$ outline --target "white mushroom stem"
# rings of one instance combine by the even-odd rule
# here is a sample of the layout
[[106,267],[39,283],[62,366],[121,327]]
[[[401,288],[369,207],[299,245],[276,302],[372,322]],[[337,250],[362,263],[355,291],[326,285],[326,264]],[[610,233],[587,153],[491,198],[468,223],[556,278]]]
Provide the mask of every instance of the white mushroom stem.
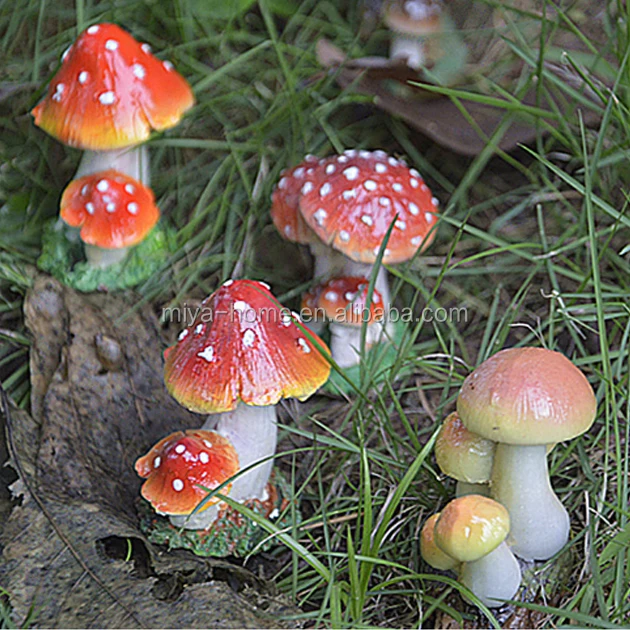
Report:
[[173,515],[169,516],[169,520],[175,527],[193,530],[200,530],[207,529],[213,524],[217,517],[219,509],[225,504],[221,501],[212,505],[204,511],[190,515]]
[[527,560],[544,560],[553,556],[566,544],[569,534],[570,522],[568,513],[552,489],[549,478],[545,445],[529,446],[521,446],[498,443],[495,452],[491,483],[492,497],[505,506],[510,516],[510,531],[509,542],[515,554]]
[[490,489],[489,484],[485,483],[484,484],[478,483],[471,483],[463,481],[457,481],[456,485],[455,496],[460,497],[468,495],[479,495],[487,497],[490,497]]
[[123,260],[126,256],[130,248],[127,247],[115,249],[107,249],[87,244],[84,244],[85,255],[90,265],[95,268],[104,269]]
[[270,458],[234,480],[229,495],[233,499],[240,502],[254,498],[264,500],[268,497],[266,488],[273,466],[273,459],[277,443],[277,421],[275,405],[265,406],[251,406],[240,402],[234,411],[210,415],[202,427],[205,430],[213,430],[230,440],[238,455],[241,470],[262,459]]
[[422,68],[426,62],[425,44],[423,38],[399,34],[394,34],[390,46],[390,59],[404,59],[409,67],[415,70]]
[[146,145],[109,151],[85,151],[83,155],[74,179],[109,169],[114,169],[141,182],[146,186],[150,186],[150,163]]
[[[356,365],[360,362],[361,341],[362,329],[362,325],[346,325],[332,322],[330,323],[331,343],[331,352],[333,360],[338,364],[340,368],[347,368]],[[365,345],[366,349],[370,348],[375,340],[375,328],[377,332],[380,327],[373,325],[369,325],[366,332],[366,341]]]
[[521,582],[521,571],[518,562],[504,541],[495,549],[485,556],[473,562],[463,563],[459,577],[459,581],[467,587],[488,607],[498,607],[504,604],[502,600],[512,599],[517,592]]

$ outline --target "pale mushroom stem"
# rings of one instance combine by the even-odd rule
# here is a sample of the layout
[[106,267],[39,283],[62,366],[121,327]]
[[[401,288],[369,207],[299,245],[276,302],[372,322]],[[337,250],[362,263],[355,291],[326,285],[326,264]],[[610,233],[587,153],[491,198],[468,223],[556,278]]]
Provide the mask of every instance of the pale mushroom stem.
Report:
[[473,483],[458,480],[456,484],[455,495],[456,497],[460,497],[468,495],[477,495],[490,497],[490,489],[489,484]]
[[114,169],[139,181],[146,186],[150,186],[150,163],[146,145],[139,146],[109,151],[85,151],[83,155],[76,173],[73,179],[78,179],[84,176],[110,169]]
[[547,462],[547,445],[524,446],[499,443],[496,448],[491,483],[492,497],[502,504],[509,512],[511,525],[510,530],[509,543],[515,554],[525,559],[547,560],[561,550],[568,540],[570,524],[568,513],[552,489],[549,478]]
[[[331,335],[331,352],[333,360],[338,364],[340,368],[347,368],[358,364],[360,360],[362,326],[350,326],[337,323],[331,322],[329,327]],[[369,349],[377,339],[380,330],[378,325],[372,324],[367,327],[365,347]]]
[[395,34],[392,39],[390,47],[390,59],[404,59],[410,68],[417,70],[423,67],[426,63],[425,44],[421,37],[408,36],[400,34]]
[[238,455],[241,470],[262,459],[270,458],[234,480],[229,496],[239,502],[254,498],[264,500],[268,497],[266,488],[273,466],[273,459],[277,443],[277,421],[275,405],[263,406],[251,406],[240,402],[234,411],[210,415],[201,429],[213,430],[230,440]]
[[478,560],[462,564],[459,581],[467,587],[488,607],[498,607],[504,604],[501,600],[512,599],[518,590],[521,582],[521,571],[518,562],[504,541],[491,552]]
[[205,510],[201,512],[190,515],[173,515],[169,516],[169,520],[175,527],[193,530],[201,530],[208,529],[214,522],[217,518],[219,510],[223,505],[223,502],[219,502],[212,505]]
[[114,249],[106,249],[84,243],[84,247],[86,258],[91,266],[96,268],[103,269],[121,261],[125,258],[129,250],[129,247]]

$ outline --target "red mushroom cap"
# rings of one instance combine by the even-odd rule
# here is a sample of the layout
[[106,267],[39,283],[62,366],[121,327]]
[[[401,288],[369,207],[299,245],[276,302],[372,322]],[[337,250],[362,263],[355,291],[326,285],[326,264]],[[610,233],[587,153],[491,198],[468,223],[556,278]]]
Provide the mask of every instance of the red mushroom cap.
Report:
[[170,62],[160,60],[151,54],[149,46],[136,41],[130,34],[113,24],[92,25],[82,33],[64,56],[61,67],[51,82],[46,96],[32,111],[36,124],[48,133],[67,145],[86,150],[109,150],[135,145],[147,140],[152,129],[160,131],[176,125],[184,114],[194,103],[194,97],[187,81],[175,70]]
[[165,352],[165,383],[170,394],[184,406],[199,413],[217,413],[233,410],[240,401],[250,405],[261,406],[276,404],[281,398],[292,397],[304,400],[326,381],[330,372],[330,363],[315,344],[327,351],[326,345],[314,334],[308,335],[296,325],[294,316],[284,309],[263,283],[247,280],[237,280],[227,282],[202,303],[202,307],[191,326],[181,332],[178,343]]
[[70,183],[62,194],[60,216],[70,226],[81,227],[80,236],[84,243],[106,249],[114,249],[132,246],[142,241],[159,220],[159,210],[155,204],[152,190],[136,180],[115,170],[107,170],[85,176]]
[[[141,490],[142,496],[151,503],[156,511],[165,514],[179,515],[190,514],[208,494],[208,490],[213,490],[238,472],[239,468],[238,456],[230,441],[214,431],[200,430],[189,430],[185,432],[176,432],[159,441],[148,453],[136,461],[135,468],[139,476],[147,479]],[[218,497],[212,497],[200,511],[219,501]],[[222,488],[222,494],[229,494],[231,483]]]
[[278,232],[287,240],[306,245],[313,237],[313,233],[305,223],[299,211],[299,200],[306,177],[310,176],[318,162],[317,158],[313,156],[307,156],[303,162],[293,168],[282,171],[281,177],[272,194],[271,217]]
[[351,326],[361,326],[364,321],[370,324],[383,320],[384,312],[381,294],[375,289],[372,296],[372,302],[367,303],[369,280],[359,277],[342,277],[332,279],[327,282],[316,287],[315,292],[316,297],[315,302],[317,309],[322,311],[326,317],[334,322]]
[[391,224],[395,221],[383,258],[384,263],[402,262],[411,258],[419,248],[428,246],[433,237],[438,203],[416,170],[408,168],[404,162],[388,156],[382,151],[358,151],[350,150],[339,156],[333,156],[321,161],[310,176],[305,178],[299,202],[301,214],[308,225],[322,241],[357,262],[372,263],[376,260],[381,245]]

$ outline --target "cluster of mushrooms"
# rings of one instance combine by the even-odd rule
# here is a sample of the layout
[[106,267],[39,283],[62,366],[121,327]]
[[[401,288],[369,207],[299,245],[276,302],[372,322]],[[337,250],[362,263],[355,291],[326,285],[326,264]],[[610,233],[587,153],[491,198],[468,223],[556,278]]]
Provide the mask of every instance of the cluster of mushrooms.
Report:
[[[314,258],[315,285],[303,296],[301,316],[281,306],[265,283],[249,280],[228,280],[203,302],[195,320],[181,332],[175,345],[165,351],[164,381],[169,393],[188,410],[209,415],[201,429],[184,429],[163,438],[135,463],[137,472],[145,481],[140,492],[158,514],[168,516],[174,527],[210,532],[225,518],[228,508],[222,496],[241,503],[262,505],[268,518],[278,516],[273,470],[277,439],[276,405],[284,398],[306,399],[328,380],[333,362],[342,370],[360,362],[362,338],[367,348],[392,335],[388,319],[392,299],[384,265],[409,261],[432,242],[436,229],[439,204],[417,171],[384,151],[349,151],[323,158],[311,156],[283,172],[273,191],[270,212],[275,227],[286,240],[308,246]],[[597,407],[593,391],[583,374],[561,354],[535,347],[499,351],[470,374],[463,384],[455,412],[445,420],[436,442],[436,461],[443,472],[457,480],[457,498],[426,521],[421,537],[421,555],[436,570],[456,570],[462,583],[486,606],[497,606],[517,593],[522,576],[516,557],[544,561],[560,551],[569,538],[569,516],[550,486],[546,456],[555,443],[578,436],[592,425]],[[193,91],[172,65],[153,56],[147,47],[113,24],[91,25],[67,51],[43,101],[33,110],[36,124],[66,144],[86,150],[77,173],[61,197],[61,219],[80,229],[89,262],[104,267],[122,259],[155,225],[159,216],[149,184],[149,163],[144,143],[152,131],[173,127],[194,103]],[[318,335],[329,325],[330,349]]]
[[481,364],[465,379],[457,400],[457,411],[448,416],[438,434],[435,449],[436,460],[443,473],[457,480],[456,497],[441,513],[429,518],[423,526],[421,552],[426,562],[439,570],[458,570],[460,580],[487,606],[501,606],[504,600],[513,598],[520,586],[521,572],[513,554],[525,560],[547,560],[559,552],[568,541],[570,526],[569,515],[551,487],[546,456],[556,443],[574,438],[588,430],[595,420],[596,401],[593,391],[584,374],[560,353],[540,348],[523,347],[500,351]]
[[79,228],[88,263],[95,268],[105,268],[122,261],[130,248],[145,239],[158,222],[160,214],[150,184],[149,158],[145,143],[153,130],[160,131],[174,127],[195,102],[190,86],[169,61],[162,61],[153,55],[148,44],[141,44],[117,25],[104,23],[92,25],[84,31],[63,55],[60,69],[51,81],[46,95],[32,111],[36,124],[52,136],[67,145],[84,151],[76,174],[63,193],[60,206],[60,218],[71,227]]

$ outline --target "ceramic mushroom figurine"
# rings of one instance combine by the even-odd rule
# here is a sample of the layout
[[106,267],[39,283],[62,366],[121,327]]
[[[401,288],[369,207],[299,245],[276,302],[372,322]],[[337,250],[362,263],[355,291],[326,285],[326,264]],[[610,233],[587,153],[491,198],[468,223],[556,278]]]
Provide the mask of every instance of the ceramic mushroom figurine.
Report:
[[297,318],[281,306],[264,283],[247,280],[230,280],[204,301],[195,321],[180,334],[178,342],[165,352],[165,381],[168,392],[181,404],[194,412],[211,414],[202,428],[214,430],[231,441],[237,452],[241,470],[260,462],[233,482],[231,497],[238,501],[265,498],[277,443],[276,404],[283,398],[294,397],[304,401],[326,381],[330,372],[330,364],[326,356],[328,349],[322,341],[296,324]]
[[75,177],[110,169],[115,169],[149,186],[149,161],[143,144],[154,130],[162,131],[177,125],[183,114],[195,104],[192,91],[185,79],[175,71],[170,62],[161,60],[152,55],[149,45],[137,42],[130,34],[114,24],[103,23],[89,26],[63,55],[61,67],[50,83],[46,96],[32,111],[36,125],[65,144],[85,151]]
[[[438,209],[438,202],[415,169],[407,167],[403,161],[387,155],[384,151],[364,151],[348,150],[342,155],[336,155],[317,161],[310,157],[297,167],[283,173],[272,198],[272,218],[279,232],[288,240],[308,244],[315,258],[315,277],[323,281],[338,276],[352,276],[370,278],[371,271],[387,232],[393,223],[393,228],[382,259],[386,265],[408,261],[417,251],[426,248],[434,238]],[[375,287],[381,294],[386,313],[392,301],[385,269],[381,267],[378,272]]]
[[477,495],[468,495],[455,499],[447,505],[436,520],[433,534],[436,545],[443,553],[461,563],[458,580],[466,586],[488,607],[497,607],[502,605],[504,600],[513,598],[521,584],[521,571],[518,563],[505,541],[510,530],[510,518],[506,509],[500,504],[490,498]]
[[94,267],[104,268],[122,260],[127,254],[128,248],[142,241],[159,220],[159,211],[155,203],[152,190],[133,178],[126,176],[114,169],[85,176],[71,182],[62,195],[60,210],[61,219],[71,226],[81,228],[80,235],[88,262]]
[[491,495],[508,509],[511,521],[510,545],[516,554],[525,559],[545,560],[557,553],[567,543],[570,525],[568,513],[551,488],[547,463],[547,445],[577,437],[589,429],[594,422],[597,404],[593,391],[584,374],[560,353],[541,348],[523,347],[500,351],[481,364],[465,379],[457,401],[457,412],[468,430],[497,443],[491,479]]
[[343,369],[358,364],[360,360],[361,340],[363,324],[367,325],[365,346],[367,350],[379,339],[385,315],[381,295],[375,288],[371,302],[367,302],[369,281],[365,278],[343,277],[333,279],[312,289],[303,299],[303,303],[315,317],[321,317],[329,321],[329,327],[331,335],[331,351],[333,360]]
[[[173,525],[187,527],[193,529],[205,529],[216,519],[221,503],[217,497],[208,500],[195,514],[190,515],[208,495],[208,491],[214,490],[237,473],[239,469],[238,455],[229,440],[213,431],[197,430],[189,430],[185,432],[176,432],[160,440],[148,453],[137,460],[135,466],[137,473],[146,480],[141,489],[142,496],[149,501],[157,513],[169,516]],[[228,495],[232,484],[228,484],[221,489],[221,494]]]
[[436,439],[434,450],[437,464],[444,474],[457,480],[456,489],[456,497],[463,496],[467,494],[477,494],[486,496],[490,494],[489,484],[492,471],[495,443],[468,431],[459,418],[457,412],[453,412],[444,421]]

